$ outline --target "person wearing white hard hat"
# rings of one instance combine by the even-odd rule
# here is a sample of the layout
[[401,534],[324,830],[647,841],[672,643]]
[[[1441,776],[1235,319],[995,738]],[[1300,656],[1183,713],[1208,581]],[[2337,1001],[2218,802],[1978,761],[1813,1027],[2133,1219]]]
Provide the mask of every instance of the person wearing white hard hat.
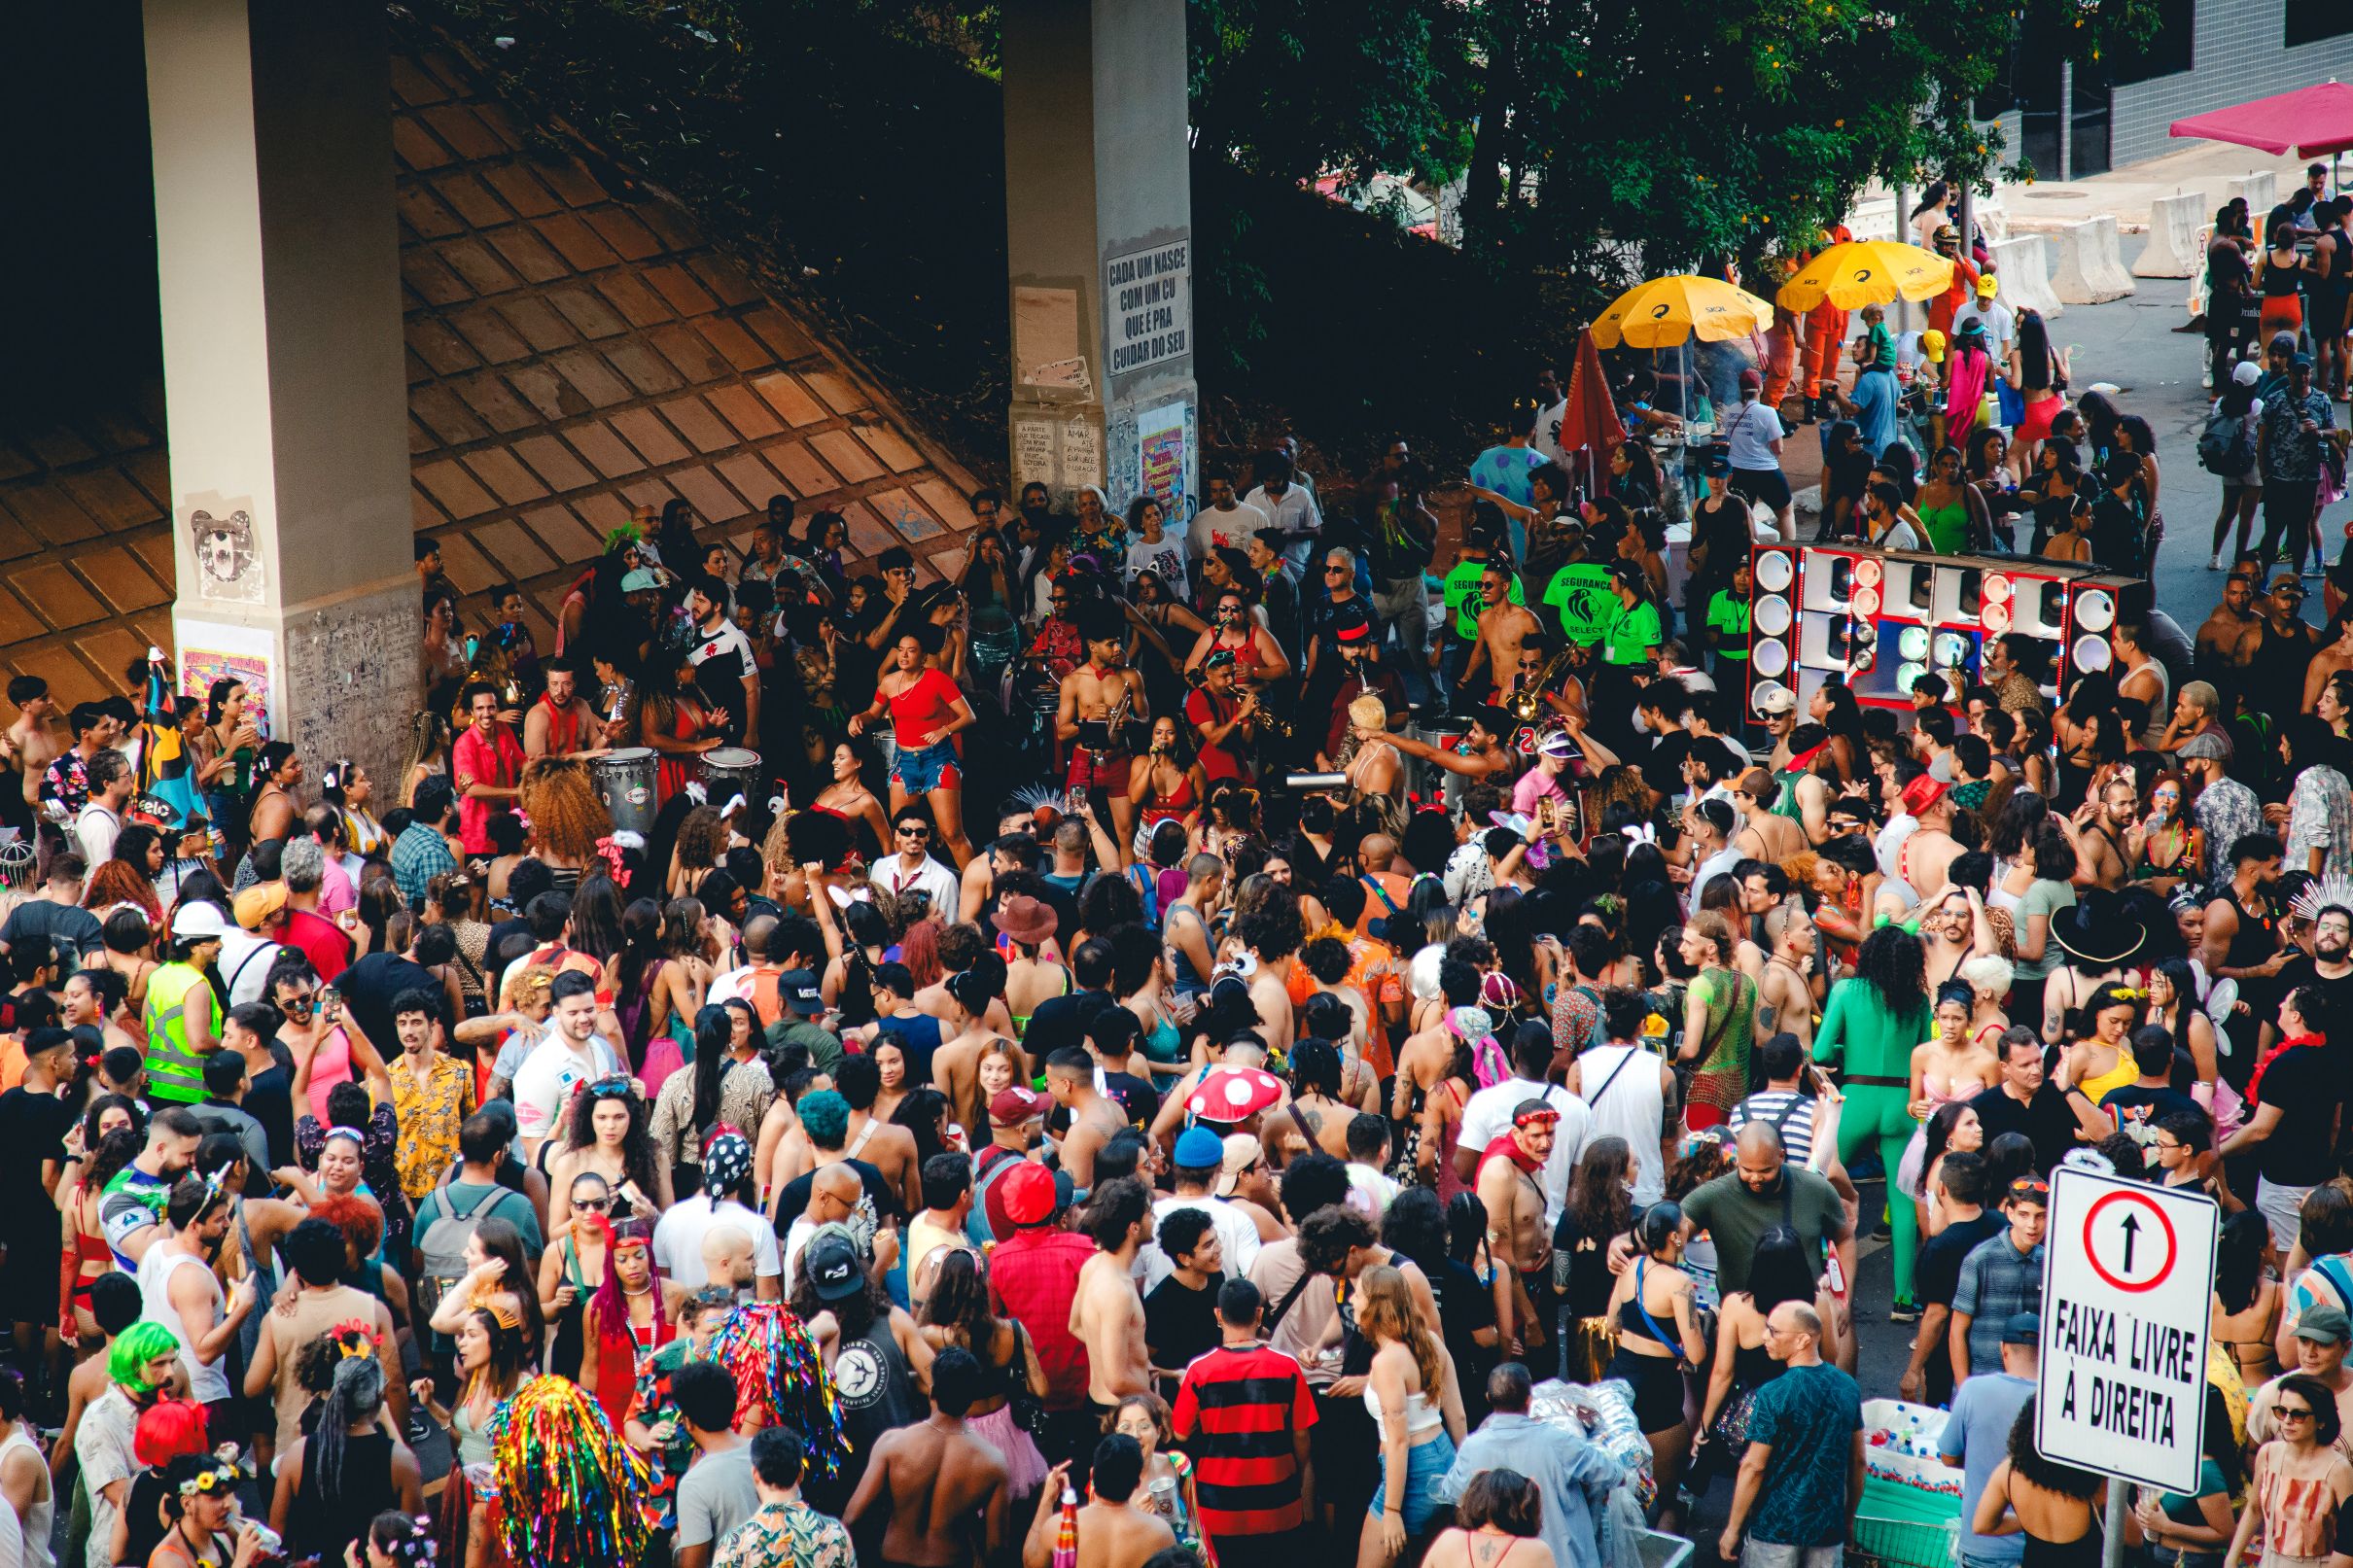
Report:
[[170,959],[150,975],[144,1011],[150,1091],[155,1098],[179,1103],[193,1103],[204,1098],[203,1060],[220,1047],[223,1007],[208,976],[219,957],[228,923],[219,907],[203,900],[184,903],[172,916]]

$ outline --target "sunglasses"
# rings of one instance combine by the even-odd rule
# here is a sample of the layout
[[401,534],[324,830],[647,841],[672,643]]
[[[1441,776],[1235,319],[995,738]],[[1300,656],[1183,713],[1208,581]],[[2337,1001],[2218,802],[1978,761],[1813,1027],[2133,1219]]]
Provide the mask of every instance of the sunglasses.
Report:
[[591,1096],[615,1096],[630,1093],[632,1088],[631,1080],[626,1074],[615,1073],[597,1079],[588,1084],[585,1092]]
[[2307,1420],[2313,1418],[2314,1412],[2311,1409],[2303,1407],[2291,1407],[2278,1405],[2274,1407],[2274,1416],[2280,1422]]
[[593,1213],[609,1212],[613,1205],[611,1197],[575,1200],[572,1206],[578,1210]]
[[919,838],[929,838],[930,830],[927,826],[919,825],[901,825],[896,828],[898,835]]

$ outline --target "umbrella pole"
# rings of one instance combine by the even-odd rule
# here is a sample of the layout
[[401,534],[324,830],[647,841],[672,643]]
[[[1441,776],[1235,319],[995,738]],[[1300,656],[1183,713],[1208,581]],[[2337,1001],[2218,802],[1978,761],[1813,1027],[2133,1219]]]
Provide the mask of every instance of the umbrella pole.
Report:
[[[1893,210],[1893,240],[1898,244],[1906,243],[1907,226],[1906,210],[1909,203],[1909,190],[1900,178],[1892,187]],[[1896,331],[1899,334],[1910,330],[1910,301],[1899,295],[1895,301],[1897,317]]]

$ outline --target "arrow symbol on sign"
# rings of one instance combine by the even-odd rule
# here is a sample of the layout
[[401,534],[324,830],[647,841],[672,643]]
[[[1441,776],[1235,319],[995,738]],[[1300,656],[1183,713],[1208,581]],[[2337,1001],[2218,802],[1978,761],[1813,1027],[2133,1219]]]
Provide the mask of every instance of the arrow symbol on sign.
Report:
[[2135,1242],[2140,1224],[2137,1217],[2128,1212],[2119,1225],[2125,1236],[2124,1255],[2122,1272],[2127,1275],[2131,1272]]

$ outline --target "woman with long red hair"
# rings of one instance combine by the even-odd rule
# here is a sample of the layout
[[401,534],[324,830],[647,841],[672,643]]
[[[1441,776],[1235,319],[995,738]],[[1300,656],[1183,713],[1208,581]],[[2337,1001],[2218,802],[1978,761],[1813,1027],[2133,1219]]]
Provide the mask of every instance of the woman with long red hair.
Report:
[[582,1389],[597,1398],[616,1432],[623,1431],[634,1393],[638,1369],[647,1357],[676,1337],[678,1311],[689,1293],[685,1287],[663,1276],[651,1254],[652,1224],[650,1218],[633,1216],[603,1223],[608,1234],[603,1277],[587,1307],[585,1340],[578,1380]]

